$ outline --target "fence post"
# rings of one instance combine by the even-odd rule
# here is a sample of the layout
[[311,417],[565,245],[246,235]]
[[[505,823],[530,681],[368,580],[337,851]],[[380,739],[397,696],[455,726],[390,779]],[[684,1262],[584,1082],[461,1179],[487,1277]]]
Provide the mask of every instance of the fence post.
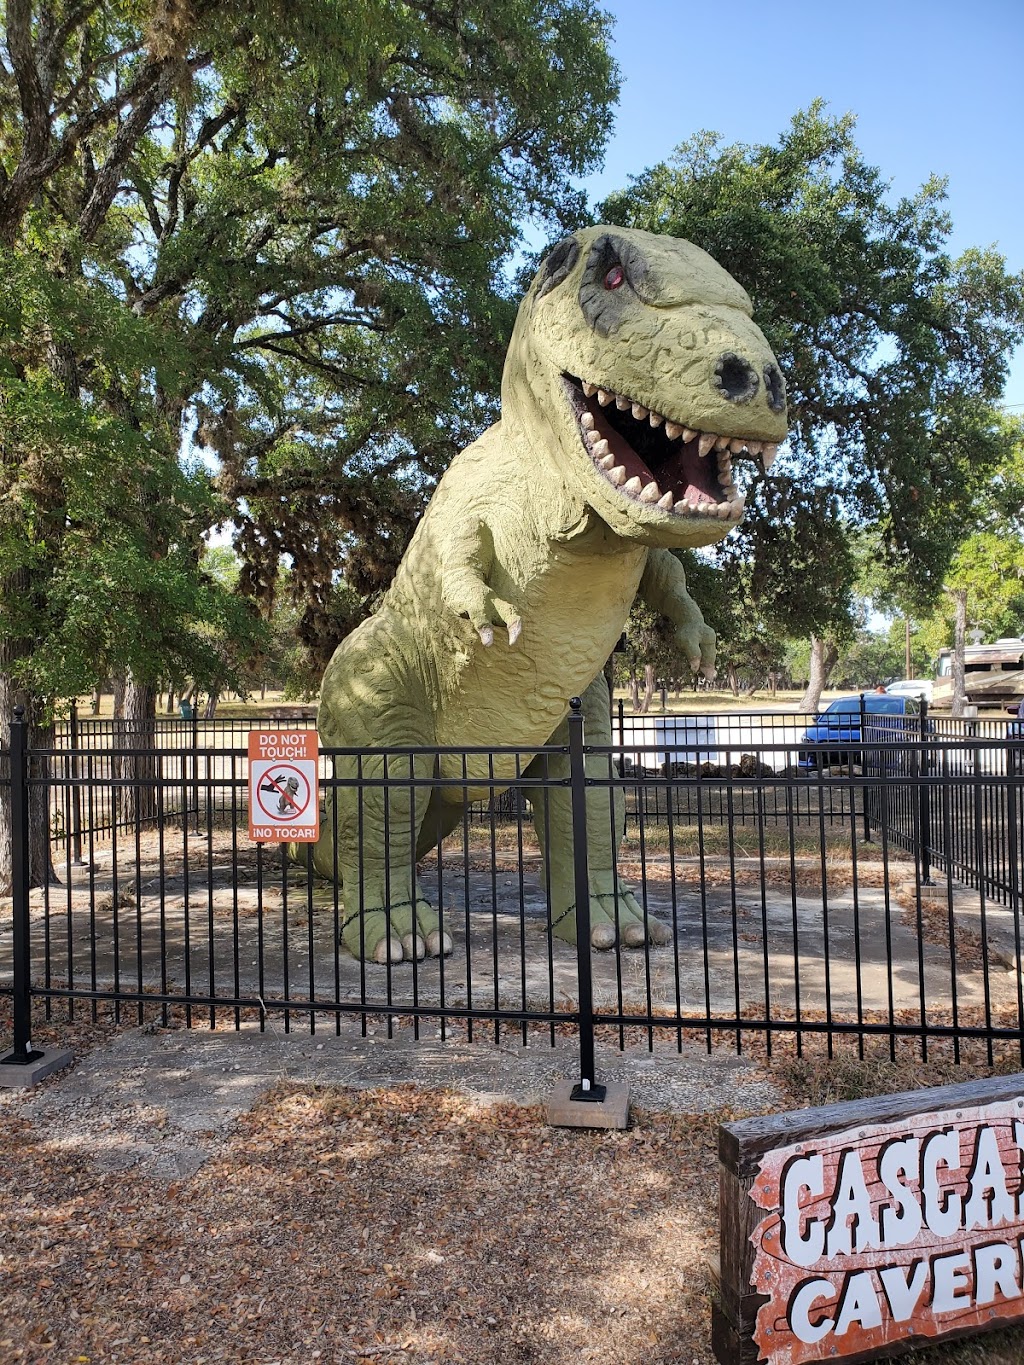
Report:
[[570,1094],[573,1101],[602,1102],[607,1089],[595,1081],[595,1063],[588,865],[584,721],[581,698],[575,697],[570,700],[568,723],[574,866],[574,879],[578,972],[580,1051],[580,1081]]
[[191,723],[192,765],[193,785],[192,799],[194,803],[195,829],[196,835],[201,834],[200,807],[199,758],[198,750],[199,740],[199,733],[198,712],[196,703],[194,699]]
[[71,810],[72,866],[83,867],[82,850],[81,795],[79,783],[81,773],[79,753],[80,736],[77,703],[72,701],[70,713],[70,735],[71,757],[70,769],[71,787]]
[[920,831],[919,850],[919,877],[921,885],[932,885],[930,872],[931,806],[931,789],[926,780],[930,775],[929,751],[926,746],[926,738],[928,731],[928,700],[922,696],[920,707],[920,759],[918,771],[920,784],[919,791],[919,827]]
[[29,880],[29,801],[27,759],[27,724],[24,707],[16,705],[10,729],[10,761],[12,861],[13,1052],[0,1060],[0,1066],[27,1066],[41,1058],[44,1054],[31,1048],[31,970]]
[[[860,735],[862,748],[861,753],[862,797],[864,831],[863,836],[864,842],[871,842],[871,831],[867,775],[868,771],[868,760],[866,720],[867,713],[864,692],[860,696]],[[855,800],[855,786],[853,782],[851,769],[851,800]],[[856,823],[855,810],[851,810],[851,822],[854,828]]]

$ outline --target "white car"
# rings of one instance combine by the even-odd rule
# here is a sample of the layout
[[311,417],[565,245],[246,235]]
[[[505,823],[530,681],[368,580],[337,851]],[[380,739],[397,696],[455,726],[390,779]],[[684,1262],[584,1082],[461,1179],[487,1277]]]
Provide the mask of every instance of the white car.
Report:
[[933,681],[923,679],[903,679],[888,684],[885,689],[887,693],[903,696],[915,697],[932,702]]

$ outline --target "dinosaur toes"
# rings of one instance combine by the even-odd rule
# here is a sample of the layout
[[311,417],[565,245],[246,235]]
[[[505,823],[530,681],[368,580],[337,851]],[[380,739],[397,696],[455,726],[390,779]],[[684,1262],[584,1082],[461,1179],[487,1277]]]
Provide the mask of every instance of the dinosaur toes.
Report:
[[450,955],[453,949],[453,940],[449,934],[436,930],[427,934],[426,941],[426,953],[432,957],[446,956]]
[[410,933],[403,936],[401,941],[405,959],[421,961],[425,956],[427,949],[423,939],[417,934]]
[[647,923],[647,932],[649,940],[656,946],[663,946],[671,942],[673,938],[673,932],[671,926],[660,920],[650,917]]
[[616,930],[614,924],[606,923],[592,925],[590,937],[592,947],[601,950],[607,950],[614,947],[616,939]]
[[393,937],[384,937],[377,945],[373,953],[373,960],[379,964],[385,964],[389,961],[393,964],[403,961],[404,952],[402,942]]

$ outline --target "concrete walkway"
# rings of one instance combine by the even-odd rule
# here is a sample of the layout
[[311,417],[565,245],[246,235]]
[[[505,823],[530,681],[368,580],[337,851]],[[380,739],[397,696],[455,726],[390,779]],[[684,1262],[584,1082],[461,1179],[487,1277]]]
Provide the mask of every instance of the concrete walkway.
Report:
[[[397,1030],[391,1039],[382,1026],[363,1036],[358,1025],[342,1025],[341,1035],[320,1036],[243,1027],[240,1032],[202,1029],[156,1031],[147,1028],[127,1031],[31,1091],[0,1091],[0,1115],[26,1118],[44,1144],[84,1153],[102,1170],[134,1169],[155,1179],[170,1181],[190,1176],[221,1147],[236,1119],[252,1108],[262,1094],[279,1081],[340,1085],[362,1089],[411,1084],[437,1089],[448,1086],[488,1103],[503,1099],[528,1104],[545,1102],[558,1081],[578,1076],[578,1052],[571,1041],[550,1046],[547,1034],[528,1044],[469,1041],[457,1034],[444,1042],[423,1033],[417,1042],[411,1028]],[[680,1055],[672,1044],[657,1042],[653,1053],[642,1047],[598,1051],[598,1079],[628,1083],[633,1109],[695,1114],[731,1107],[758,1109],[778,1102],[778,1092],[755,1064],[726,1052],[710,1055],[689,1044]]]

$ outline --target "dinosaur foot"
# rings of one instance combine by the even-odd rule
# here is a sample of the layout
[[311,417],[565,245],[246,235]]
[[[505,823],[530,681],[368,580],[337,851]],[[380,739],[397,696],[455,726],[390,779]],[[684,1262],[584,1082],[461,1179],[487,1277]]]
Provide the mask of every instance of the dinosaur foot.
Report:
[[451,954],[453,946],[451,935],[441,929],[438,913],[425,900],[417,900],[415,907],[408,903],[389,909],[368,909],[345,920],[342,931],[342,941],[354,957],[381,964],[397,963]]
[[[673,933],[670,926],[648,914],[645,920],[643,908],[632,893],[621,888],[617,896],[612,893],[592,896],[590,904],[591,920],[590,942],[593,948],[604,951],[614,948],[618,941],[625,947],[641,947],[649,943],[656,946],[662,946],[672,941]],[[573,944],[578,940],[575,913],[571,911],[553,923],[552,931],[555,936]]]

